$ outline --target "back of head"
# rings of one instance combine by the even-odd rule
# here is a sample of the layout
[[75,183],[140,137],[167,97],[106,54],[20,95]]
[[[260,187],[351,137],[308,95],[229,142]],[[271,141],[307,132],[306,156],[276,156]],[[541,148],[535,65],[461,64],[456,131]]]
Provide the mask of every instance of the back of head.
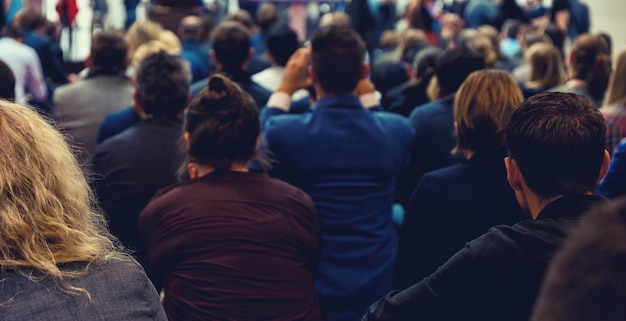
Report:
[[5,99],[10,101],[14,101],[15,97],[15,79],[14,75],[12,71],[4,62],[0,61],[0,98]]
[[137,49],[143,44],[153,40],[158,40],[160,36],[163,29],[160,25],[152,21],[148,20],[144,20],[142,21],[138,21],[133,24],[126,33],[125,40],[127,44],[128,48],[128,56],[130,60]]
[[412,62],[416,54],[422,49],[429,45],[425,34],[422,30],[416,29],[407,29],[401,33],[401,43],[400,47],[401,51],[401,60],[406,63]]
[[417,53],[414,59],[413,64],[413,69],[417,75],[421,79],[428,79],[435,74],[435,68],[437,59],[443,52],[443,50],[437,47],[427,47]]
[[[539,32],[534,30],[529,30],[523,34],[522,37],[522,45],[526,50],[536,43],[546,43],[553,44],[551,39],[544,33]],[[560,50],[559,53],[561,53]]]
[[593,98],[598,100],[602,99],[608,86],[611,70],[610,61],[610,57],[607,43],[603,38],[596,35],[588,34],[582,34],[573,41],[571,49],[569,65],[573,78],[587,81],[587,89],[589,93]]
[[178,35],[181,40],[191,39],[196,40],[198,39],[202,28],[202,20],[200,17],[191,15],[193,16],[188,16],[183,18],[180,22],[177,31]]
[[179,39],[176,35],[176,34],[169,30],[163,30],[160,34],[159,39],[162,43],[166,45],[167,49],[166,51],[170,54],[175,55],[179,55],[182,51],[182,45]]
[[564,83],[566,79],[564,71],[564,67],[562,57],[556,47],[549,43],[538,43],[531,46],[525,53],[525,59],[530,63],[531,71],[530,82],[538,87],[547,88],[552,88],[560,85]]
[[256,18],[259,26],[264,34],[271,29],[278,20],[278,14],[277,9],[275,5],[271,3],[263,3],[258,9],[256,13]]
[[257,141],[260,134],[260,126],[258,109],[250,95],[242,90],[238,85],[232,82],[222,75],[214,75],[209,78],[208,87],[198,95],[190,105],[186,113],[185,131],[188,136],[188,161],[210,166],[217,171],[229,171],[233,165],[243,165],[255,158]]
[[395,48],[398,47],[400,41],[400,37],[399,33],[395,30],[385,30],[382,34],[380,38],[379,45],[380,48],[384,50],[390,50]]
[[319,21],[318,28],[324,28],[332,26],[339,27],[349,28],[351,23],[349,15],[344,12],[340,11],[330,12],[325,14],[321,17]]
[[497,70],[481,70],[470,74],[456,93],[454,103],[454,113],[457,126],[458,140],[457,149],[478,152],[488,152],[506,147],[505,129],[513,113],[523,99],[522,94],[515,81],[508,72]]
[[247,32],[252,32],[252,30],[254,26],[254,21],[252,17],[247,11],[243,10],[239,10],[239,11],[230,14],[225,17],[223,22],[235,22],[239,23],[245,28]]
[[2,28],[2,37],[5,38],[10,38],[16,40],[23,38],[24,34],[23,30],[20,28],[13,25],[7,25]]
[[181,58],[172,56],[162,51],[148,56],[138,65],[134,76],[135,92],[136,98],[143,111],[148,115],[157,118],[161,118],[176,119],[185,107],[188,99],[191,76],[188,63]]
[[567,36],[566,33],[553,24],[549,24],[545,29],[544,31],[545,33],[550,39],[554,45],[560,52],[564,57],[564,51],[565,41]]
[[99,69],[104,72],[113,73],[123,72],[126,66],[127,56],[127,47],[122,34],[112,31],[102,31],[94,35],[91,46],[91,54],[90,58],[94,69]]
[[493,46],[491,41],[487,37],[483,36],[478,36],[468,41],[467,46],[471,49],[482,55],[484,59],[486,68],[495,68],[496,64],[498,60],[498,54]]
[[490,42],[493,49],[497,55],[497,59],[503,59],[504,57],[500,50],[500,36],[498,31],[495,27],[488,25],[483,25],[485,26],[480,26],[477,30],[480,35],[487,38]]
[[522,22],[523,21],[510,19],[505,21],[502,27],[502,29],[508,39],[517,39],[519,34],[520,35],[523,31],[524,23]]
[[614,71],[613,71],[607,93],[604,105],[609,106],[626,103],[626,50],[624,50],[618,55],[617,59]]
[[358,34],[348,28],[331,26],[316,30],[311,39],[311,62],[313,71],[322,89],[329,94],[340,95],[349,94],[353,92],[363,75],[364,67],[365,47]]
[[267,49],[273,57],[276,63],[280,66],[285,66],[291,55],[300,47],[296,33],[286,25],[280,24],[269,29],[266,36],[266,43]]
[[27,9],[20,13],[19,26],[23,29],[29,31],[38,29],[45,26],[48,20],[40,13],[33,9]]
[[578,94],[549,92],[533,96],[522,103],[512,116],[506,131],[506,136],[510,157],[516,161],[523,177],[530,189],[538,195],[544,197],[571,194],[585,194],[594,192],[604,158],[605,128],[604,118],[591,100]]
[[438,57],[436,65],[436,75],[440,90],[443,96],[455,93],[464,81],[468,75],[475,71],[480,70],[485,68],[485,61],[483,56],[476,52],[466,47],[461,47],[446,51]]
[[[108,258],[114,251],[114,246],[102,215],[93,210],[93,199],[87,181],[63,136],[33,110],[26,107],[0,100],[0,164],[0,269],[28,273],[32,269],[55,278],[61,278],[70,274],[59,269],[58,264],[73,262],[91,262]],[[86,292],[68,285],[60,284],[62,288],[70,292]]]
[[576,321],[593,320],[618,321],[626,319],[626,306],[622,303],[626,293],[626,202],[624,198],[588,212],[569,234],[561,249],[552,260],[543,283],[531,320],[536,321]]
[[144,59],[152,54],[157,53],[163,51],[173,55],[176,54],[176,51],[172,51],[168,46],[168,45],[163,42],[159,40],[154,40],[141,45],[136,51],[131,61],[131,66],[136,68]]
[[224,21],[214,29],[212,33],[212,49],[219,63],[223,65],[224,70],[239,69],[247,61],[250,51],[250,36],[248,31],[240,23],[233,21]]

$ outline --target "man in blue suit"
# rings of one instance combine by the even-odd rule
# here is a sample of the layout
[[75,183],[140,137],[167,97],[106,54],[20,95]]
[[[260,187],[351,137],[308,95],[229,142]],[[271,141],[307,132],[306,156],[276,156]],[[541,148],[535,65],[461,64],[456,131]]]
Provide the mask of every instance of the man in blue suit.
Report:
[[[302,189],[312,197],[320,218],[322,244],[322,256],[316,281],[322,312],[326,321],[349,321],[358,320],[376,296],[392,288],[394,262],[398,239],[392,222],[391,209],[394,197],[395,175],[407,164],[414,131],[409,121],[401,116],[384,112],[378,104],[366,102],[374,97],[374,87],[367,78],[369,66],[364,64],[365,48],[357,33],[346,28],[331,27],[317,30],[311,40],[311,47],[298,50],[288,63],[282,83],[270,99],[266,108],[265,137],[269,148],[276,158],[275,175]],[[305,87],[312,82],[319,98],[310,113],[288,116],[291,95],[298,89]],[[310,57],[311,67],[307,66]]]

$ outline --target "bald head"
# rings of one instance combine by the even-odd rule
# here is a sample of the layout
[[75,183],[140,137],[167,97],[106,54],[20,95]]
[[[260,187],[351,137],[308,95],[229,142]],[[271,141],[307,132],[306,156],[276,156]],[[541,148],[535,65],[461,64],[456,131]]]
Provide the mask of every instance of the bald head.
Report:
[[197,38],[202,28],[202,19],[196,16],[191,15],[183,18],[179,24],[178,31],[178,35],[180,39]]

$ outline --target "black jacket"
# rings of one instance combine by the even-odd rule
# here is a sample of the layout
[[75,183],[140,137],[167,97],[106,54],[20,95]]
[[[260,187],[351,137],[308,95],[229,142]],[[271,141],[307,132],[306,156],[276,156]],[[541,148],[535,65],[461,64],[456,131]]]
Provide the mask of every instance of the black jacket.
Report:
[[487,233],[468,243],[434,273],[420,282],[403,291],[393,291],[371,306],[363,320],[509,320],[528,320],[540,284],[549,261],[564,240],[568,226],[578,221],[579,216],[595,204],[606,200],[600,196],[574,195],[563,197],[547,205],[541,212],[536,220],[523,221],[513,226],[496,226]]

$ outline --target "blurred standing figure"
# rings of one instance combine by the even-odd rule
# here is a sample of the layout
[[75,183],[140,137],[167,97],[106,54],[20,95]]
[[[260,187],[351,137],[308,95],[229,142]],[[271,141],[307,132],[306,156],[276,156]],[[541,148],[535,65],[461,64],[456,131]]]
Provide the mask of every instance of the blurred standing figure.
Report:
[[107,229],[105,219],[93,204],[94,200],[84,175],[61,133],[29,108],[0,100],[0,197],[0,285],[1,319],[15,321],[56,320],[130,321],[167,320],[158,295],[139,264],[122,252]]

